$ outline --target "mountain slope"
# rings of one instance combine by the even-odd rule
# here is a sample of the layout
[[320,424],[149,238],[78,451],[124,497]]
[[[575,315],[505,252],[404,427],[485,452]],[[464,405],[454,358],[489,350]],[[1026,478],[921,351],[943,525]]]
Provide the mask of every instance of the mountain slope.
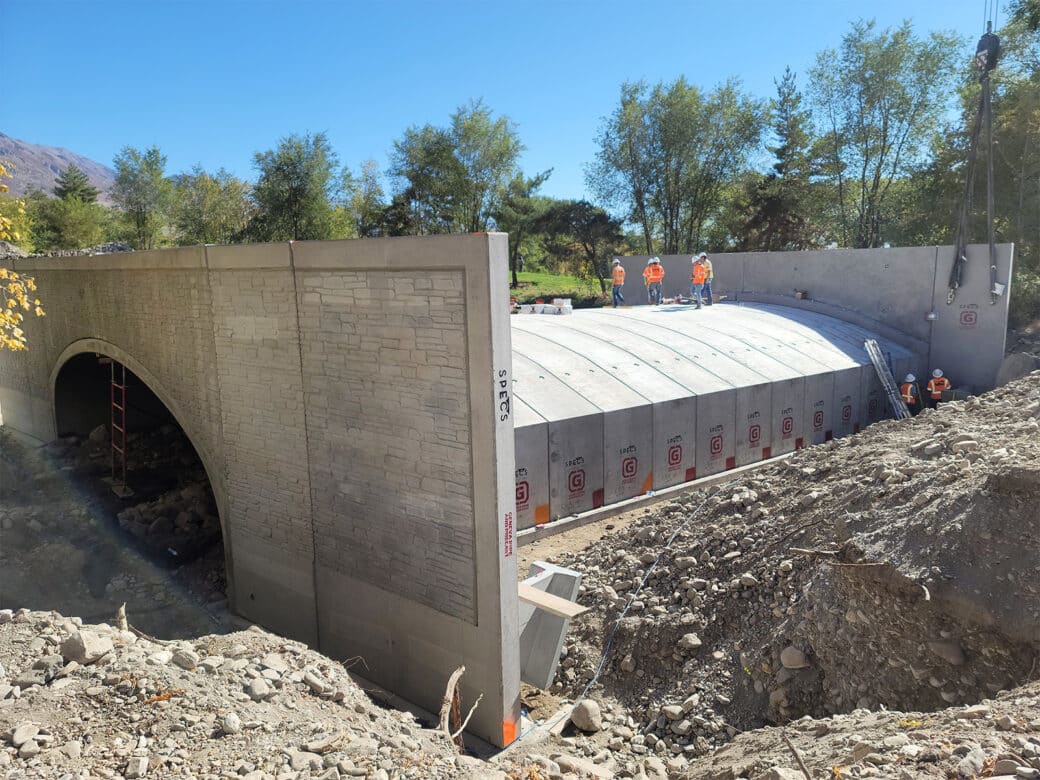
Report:
[[106,166],[63,148],[39,145],[15,139],[0,132],[0,159],[9,164],[13,178],[6,181],[12,195],[24,195],[34,189],[39,189],[51,196],[57,176],[71,164],[76,164],[88,177],[91,184],[100,191],[99,202],[111,203],[110,191],[114,181],[114,172]]

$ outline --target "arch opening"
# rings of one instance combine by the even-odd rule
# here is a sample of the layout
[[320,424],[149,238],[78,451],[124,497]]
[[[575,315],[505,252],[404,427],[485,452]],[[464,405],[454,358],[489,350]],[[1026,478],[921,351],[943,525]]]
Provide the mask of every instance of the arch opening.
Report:
[[69,591],[79,588],[79,594],[56,593],[61,583],[51,582],[47,588],[50,605],[65,603],[64,613],[109,620],[115,608],[125,601],[131,624],[160,637],[199,635],[230,630],[224,543],[218,503],[204,463],[175,415],[143,379],[126,367],[125,422],[126,481],[131,493],[120,498],[112,489],[112,358],[94,352],[73,354],[55,370],[53,382],[54,414],[57,438],[40,451],[51,475],[60,475],[47,490],[57,498],[54,527],[48,529],[47,550],[25,552],[24,570],[39,573],[64,553],[71,568],[65,584]]

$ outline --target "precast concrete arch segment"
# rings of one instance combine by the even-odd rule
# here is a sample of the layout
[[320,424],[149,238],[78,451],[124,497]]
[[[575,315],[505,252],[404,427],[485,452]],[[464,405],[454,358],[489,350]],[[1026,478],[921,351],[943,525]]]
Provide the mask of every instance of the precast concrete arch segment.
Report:
[[[524,473],[517,478],[518,509],[524,527],[657,490],[854,432],[886,413],[878,381],[862,342],[877,335],[857,326],[816,313],[763,304],[721,304],[700,310],[680,305],[578,311],[568,316],[515,315],[512,320],[514,383],[517,399],[531,412],[516,420],[517,460],[524,463]],[[912,353],[891,341],[878,340],[897,368],[914,359]],[[530,497],[548,495],[548,511],[535,518]],[[538,462],[547,456],[547,468]]]

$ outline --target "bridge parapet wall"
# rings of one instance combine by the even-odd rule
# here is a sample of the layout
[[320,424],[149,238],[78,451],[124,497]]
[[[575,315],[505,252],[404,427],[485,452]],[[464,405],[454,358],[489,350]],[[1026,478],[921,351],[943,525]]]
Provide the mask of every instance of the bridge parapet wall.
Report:
[[[955,247],[897,247],[885,249],[841,249],[794,252],[725,253],[711,256],[715,275],[713,293],[737,301],[763,302],[808,309],[852,322],[899,343],[928,359],[913,370],[921,377],[941,366],[957,385],[979,392],[993,387],[1004,353],[1014,245],[997,245],[997,281],[1008,288],[995,305],[990,302],[988,245],[970,245],[967,250],[968,263],[954,303],[947,306],[947,285]],[[664,296],[690,295],[691,255],[661,255],[665,271]],[[629,279],[641,285],[647,254],[622,258]],[[633,289],[626,297],[634,303],[645,303],[645,298]]]

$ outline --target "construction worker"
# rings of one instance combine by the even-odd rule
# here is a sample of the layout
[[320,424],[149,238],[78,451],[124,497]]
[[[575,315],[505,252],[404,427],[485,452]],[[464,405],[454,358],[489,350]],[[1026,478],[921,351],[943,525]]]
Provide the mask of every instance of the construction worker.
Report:
[[907,374],[900,389],[901,396],[911,414],[915,415],[921,410],[920,401],[920,389],[916,382],[916,377],[912,374]]
[[691,259],[692,266],[691,271],[691,295],[697,309],[702,308],[702,290],[708,278],[708,269],[703,260],[703,256]]
[[698,259],[702,261],[706,267],[707,273],[706,279],[704,285],[704,292],[706,295],[706,302],[709,307],[713,304],[713,297],[711,283],[714,275],[713,270],[713,265],[705,252],[701,252]]
[[944,375],[942,369],[934,369],[932,373],[932,377],[927,384],[926,388],[929,394],[928,401],[929,408],[935,409],[942,398],[943,392],[950,389],[952,384]]
[[649,259],[647,268],[644,271],[644,278],[646,282],[648,294],[648,302],[656,306],[662,302],[662,285],[665,273],[658,257],[654,256]]
[[612,264],[612,274],[613,284],[612,288],[613,302],[613,307],[616,308],[625,301],[622,293],[622,289],[625,281],[625,270],[619,259],[615,258]]

